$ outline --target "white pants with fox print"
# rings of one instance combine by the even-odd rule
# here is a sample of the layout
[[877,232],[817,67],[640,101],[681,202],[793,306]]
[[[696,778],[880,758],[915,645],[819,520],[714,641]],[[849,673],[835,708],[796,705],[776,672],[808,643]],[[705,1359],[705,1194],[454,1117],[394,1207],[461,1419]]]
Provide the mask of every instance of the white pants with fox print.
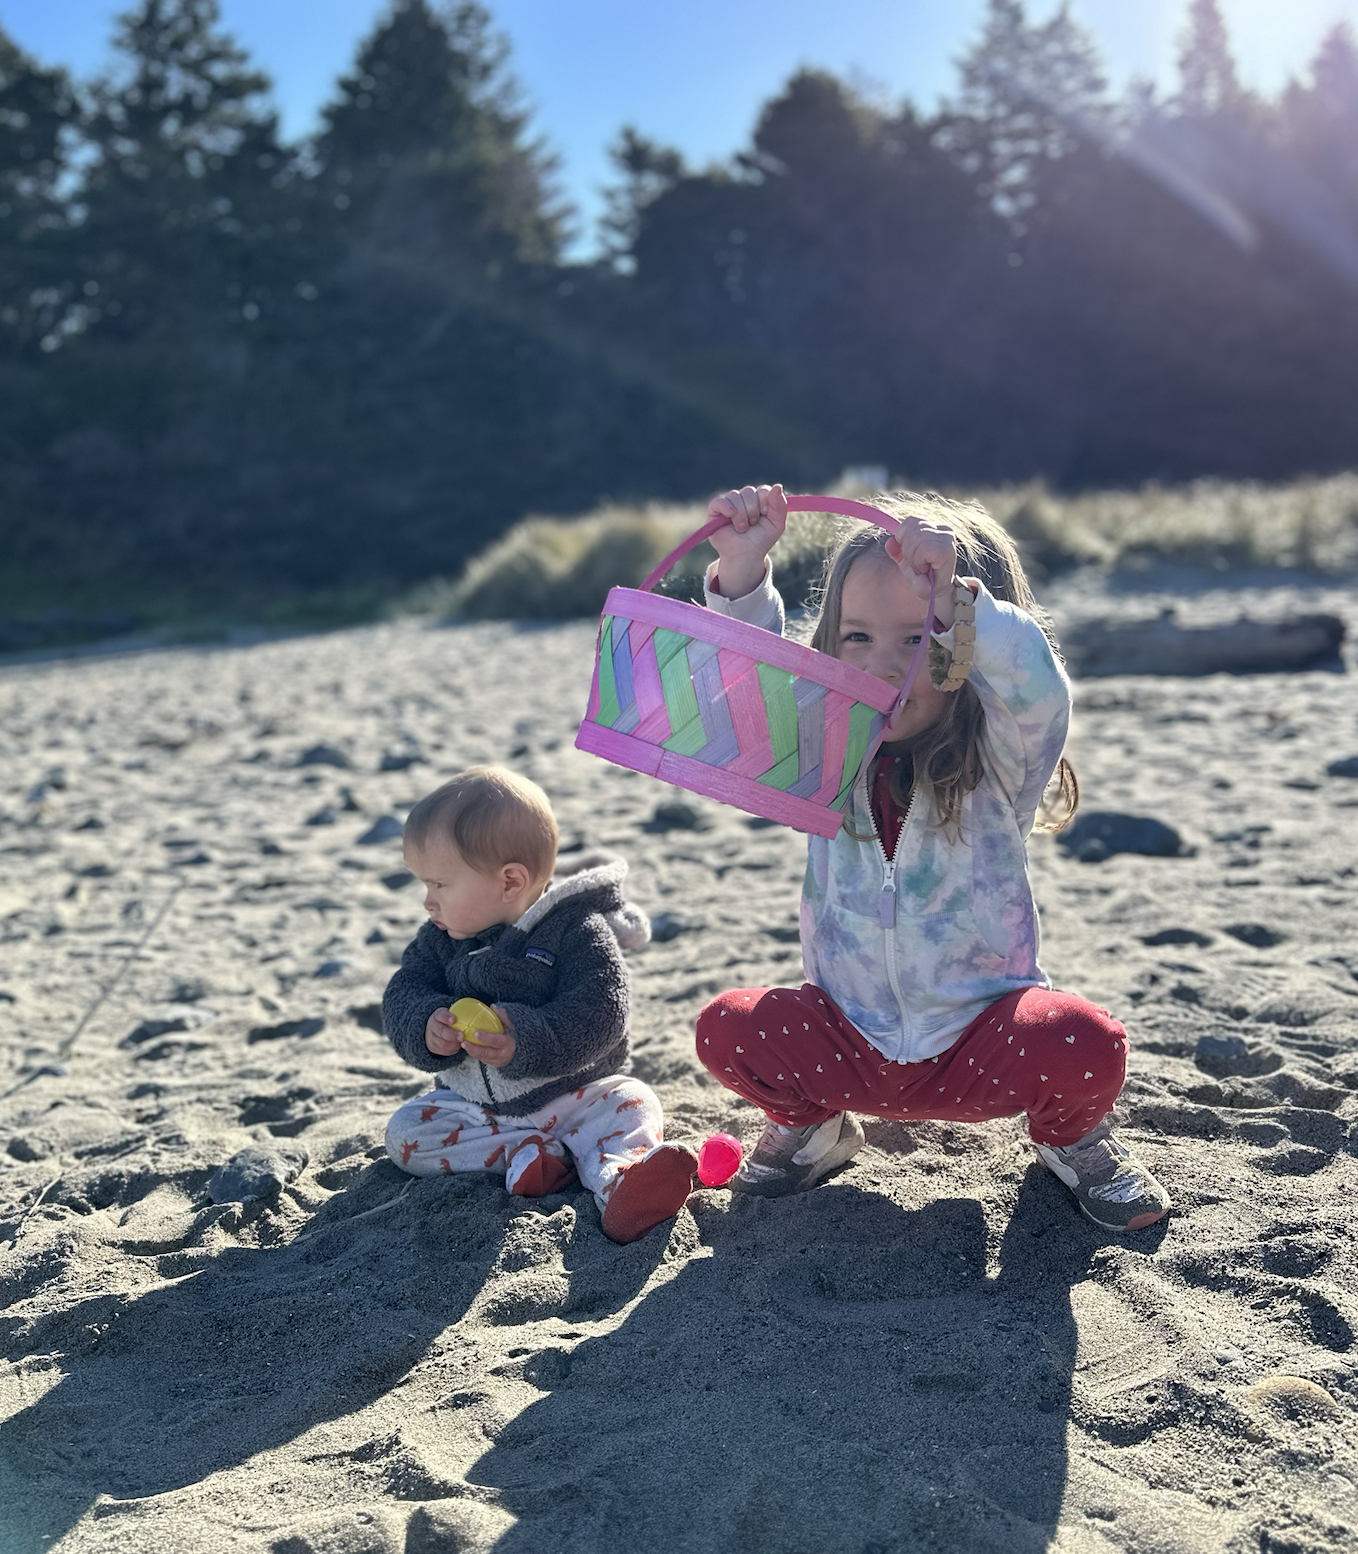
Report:
[[663,1116],[660,1101],[650,1087],[633,1077],[609,1077],[563,1095],[534,1112],[510,1117],[490,1111],[443,1088],[407,1100],[393,1115],[386,1130],[386,1148],[394,1164],[417,1177],[464,1171],[503,1172],[508,1190],[542,1153],[573,1162],[584,1185],[592,1192],[602,1210],[621,1172],[651,1152],[662,1140]]

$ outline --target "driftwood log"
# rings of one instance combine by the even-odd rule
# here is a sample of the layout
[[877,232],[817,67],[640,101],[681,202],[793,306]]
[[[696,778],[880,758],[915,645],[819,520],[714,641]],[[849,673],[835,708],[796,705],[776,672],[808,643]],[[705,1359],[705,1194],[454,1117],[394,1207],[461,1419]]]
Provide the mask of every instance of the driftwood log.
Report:
[[1295,671],[1331,664],[1338,658],[1347,628],[1338,617],[1328,614],[1299,615],[1266,624],[1245,617],[1216,626],[1184,627],[1169,609],[1155,620],[1113,625],[1098,621],[1086,622],[1063,637],[1062,643],[1073,674],[1088,677],[1128,674],[1193,676],[1222,672],[1238,673]]

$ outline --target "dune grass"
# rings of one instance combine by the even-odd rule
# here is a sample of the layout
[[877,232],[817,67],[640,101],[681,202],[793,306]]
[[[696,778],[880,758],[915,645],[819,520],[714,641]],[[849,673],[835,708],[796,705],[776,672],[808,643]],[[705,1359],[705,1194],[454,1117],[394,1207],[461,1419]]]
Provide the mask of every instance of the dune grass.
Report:
[[[1203,480],[1186,486],[1059,495],[1038,484],[948,494],[977,496],[1009,529],[1037,581],[1083,566],[1124,575],[1162,565],[1229,571],[1272,567],[1329,577],[1358,574],[1358,473],[1273,486]],[[703,505],[609,506],[579,519],[528,517],[475,558],[458,581],[432,585],[412,598],[412,608],[453,618],[565,618],[599,613],[611,585],[636,586],[660,559],[705,520]],[[791,609],[810,603],[822,574],[824,557],[852,524],[827,514],[794,513],[774,556],[779,586]],[[706,543],[684,557],[660,586],[660,591],[681,598],[701,599],[703,572],[715,555]],[[871,491],[840,483],[831,493],[871,500]]]
[[1358,473],[1273,485],[1203,480],[1181,487],[1146,486],[1136,491],[1103,491],[1068,497],[1054,495],[1039,485],[976,493],[1011,532],[1035,573],[1049,575],[1081,565],[1095,565],[1111,572],[1127,572],[1167,563],[1225,571],[1253,568],[1284,568],[1328,577],[1358,573]]

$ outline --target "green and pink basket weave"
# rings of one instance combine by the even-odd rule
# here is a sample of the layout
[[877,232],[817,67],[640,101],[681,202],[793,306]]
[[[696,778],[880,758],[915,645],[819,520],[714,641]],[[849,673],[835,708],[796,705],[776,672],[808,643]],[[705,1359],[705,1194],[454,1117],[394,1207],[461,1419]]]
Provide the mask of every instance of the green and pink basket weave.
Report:
[[[855,781],[914,684],[927,652],[928,632],[923,633],[903,684],[898,687],[803,645],[696,605],[650,592],[676,561],[727,521],[713,518],[673,551],[637,589],[614,587],[607,596],[588,708],[575,745],[609,761],[805,832],[832,838],[839,830]],[[867,520],[895,533],[898,520],[868,504],[819,495],[789,495],[788,511],[832,512]],[[934,618],[932,581],[927,620]]]

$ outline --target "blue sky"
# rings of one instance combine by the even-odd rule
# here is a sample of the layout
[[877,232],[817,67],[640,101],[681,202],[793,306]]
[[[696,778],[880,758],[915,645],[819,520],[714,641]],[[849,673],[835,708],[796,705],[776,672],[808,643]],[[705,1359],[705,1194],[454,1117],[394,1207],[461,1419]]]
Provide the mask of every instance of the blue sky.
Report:
[[[512,66],[534,111],[534,126],[560,156],[562,189],[583,212],[583,235],[588,238],[609,171],[605,148],[625,123],[682,150],[693,164],[722,158],[745,145],[759,108],[801,64],[821,66],[929,108],[955,87],[954,60],[974,35],[986,8],[982,0],[768,0],[488,0],[487,8],[512,45]],[[225,23],[273,79],[286,133],[295,136],[310,130],[334,80],[385,7],[385,0],[219,0]],[[1304,69],[1324,31],[1341,19],[1358,26],[1358,0],[1224,0],[1243,76],[1268,92]],[[1141,75],[1172,87],[1175,44],[1188,0],[1072,0],[1072,11],[1097,37],[1115,82]],[[124,0],[0,0],[0,24],[29,52],[87,77],[103,68],[113,16],[125,8]],[[1043,18],[1054,9],[1053,0],[1030,0],[1029,14]]]

